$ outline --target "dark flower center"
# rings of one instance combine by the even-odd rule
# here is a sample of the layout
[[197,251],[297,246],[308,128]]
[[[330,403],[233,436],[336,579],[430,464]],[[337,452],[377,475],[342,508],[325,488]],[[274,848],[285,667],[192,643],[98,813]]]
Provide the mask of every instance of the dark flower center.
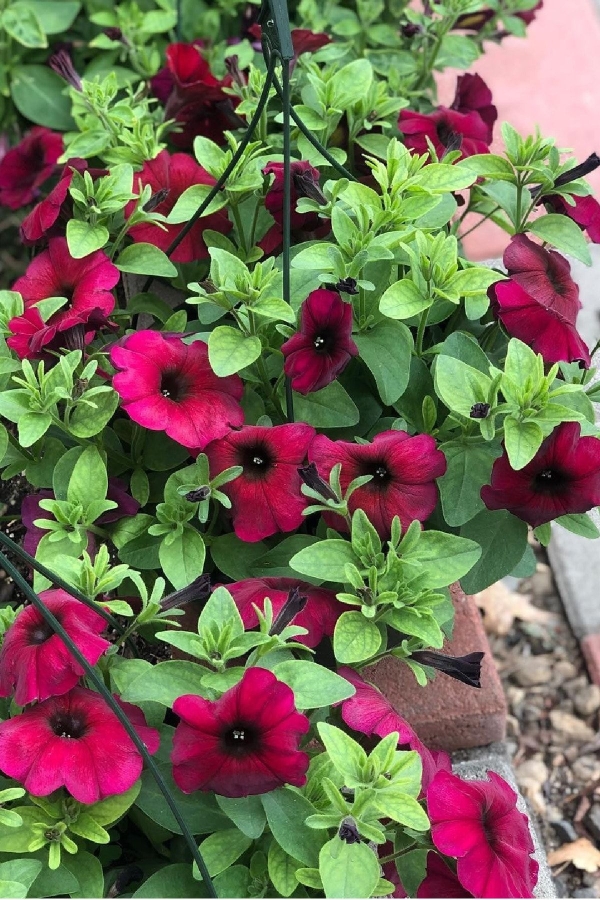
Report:
[[36,623],[29,633],[29,639],[31,644],[38,645],[43,643],[53,636],[54,632],[51,626],[44,621],[40,623]]
[[534,478],[534,482],[533,486],[535,490],[541,493],[553,493],[565,485],[568,480],[564,473],[559,470],[548,468],[537,473]]
[[312,339],[314,348],[317,354],[322,355],[328,354],[334,349],[336,340],[335,335],[328,328],[324,328],[316,335],[314,335]]
[[163,396],[176,402],[179,402],[185,398],[187,392],[188,386],[187,382],[182,377],[180,372],[176,371],[166,371],[162,373],[160,387],[160,391]]
[[265,444],[257,443],[243,448],[241,454],[241,464],[244,470],[246,476],[264,477],[275,463],[271,452]]
[[549,260],[546,266],[546,273],[549,280],[555,293],[562,297],[568,294],[571,278],[565,278],[554,265],[552,261]]
[[442,120],[436,124],[436,130],[439,141],[446,149],[459,149],[462,139],[461,135],[457,134],[448,122]]
[[370,461],[363,465],[360,474],[373,476],[372,481],[366,485],[377,489],[382,488],[392,480],[392,476],[387,467],[386,462],[379,460]]
[[222,734],[222,743],[224,751],[230,754],[241,756],[256,750],[259,740],[259,736],[256,730],[252,727],[244,723],[237,723]]
[[49,720],[50,727],[56,736],[68,738],[78,739],[84,736],[87,731],[87,725],[83,715],[64,713],[55,713]]

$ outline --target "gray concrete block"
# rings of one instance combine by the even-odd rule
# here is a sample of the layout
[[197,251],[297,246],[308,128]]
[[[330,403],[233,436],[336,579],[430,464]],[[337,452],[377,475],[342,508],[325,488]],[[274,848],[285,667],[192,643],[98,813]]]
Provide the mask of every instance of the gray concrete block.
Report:
[[556,898],[557,894],[551,872],[548,866],[545,852],[541,843],[534,817],[524,798],[519,793],[515,777],[505,745],[500,742],[472,750],[459,751],[452,754],[453,769],[455,773],[466,780],[480,780],[485,779],[489,771],[495,772],[505,779],[515,791],[519,794],[518,809],[528,816],[530,829],[535,849],[534,856],[539,865],[538,883],[535,892],[535,898]]

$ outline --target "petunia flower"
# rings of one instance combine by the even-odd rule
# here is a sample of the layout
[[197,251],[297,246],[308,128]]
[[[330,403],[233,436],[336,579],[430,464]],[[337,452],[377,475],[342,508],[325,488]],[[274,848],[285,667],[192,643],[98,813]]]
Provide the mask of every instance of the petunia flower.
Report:
[[570,276],[570,264],[561,254],[541,247],[522,234],[516,234],[504,252],[503,261],[511,278],[491,285],[489,292],[493,311],[510,335],[526,343],[548,363],[582,361],[589,367],[591,363],[589,351],[575,327],[578,312],[581,308],[578,287]]
[[[25,307],[24,315],[10,320],[7,326],[12,335],[6,342],[21,358],[30,357],[37,358],[49,346],[73,349],[68,343],[73,337],[66,334],[80,326],[81,338],[77,341],[83,346],[86,340],[85,333],[92,332],[103,325],[110,325],[105,318],[114,310],[115,301],[111,291],[119,281],[120,273],[103,251],[99,250],[80,259],[74,259],[69,252],[66,238],[57,237],[50,240],[48,248],[34,258],[23,275],[13,284],[13,290],[22,293]],[[68,302],[44,322],[37,307],[38,302],[53,297],[66,297]]]
[[582,196],[570,196],[575,205],[570,205],[560,194],[545,196],[542,201],[551,211],[567,216],[579,225],[582,230],[586,231],[592,243],[600,243],[600,204],[592,195]]
[[336,599],[335,592],[291,578],[251,578],[226,585],[238,608],[246,629],[252,629],[258,625],[258,617],[253,604],[263,611],[265,598],[271,600],[275,620],[287,602],[290,591],[296,588],[308,599],[302,611],[293,618],[293,624],[307,629],[307,634],[298,636],[296,640],[312,648],[316,647],[324,637],[332,635],[338,618],[347,607]]
[[286,375],[290,377],[293,390],[305,394],[320,390],[338,377],[353,356],[358,355],[358,348],[352,338],[353,313],[351,304],[343,301],[337,292],[325,289],[317,289],[309,294],[300,309],[300,330],[282,345],[281,350],[285,358],[284,369]]
[[521,470],[514,470],[510,465],[506,452],[494,462],[491,475],[491,484],[481,488],[481,497],[488,509],[506,509],[533,527],[539,526],[563,515],[584,513],[600,504],[600,440],[594,437],[581,437],[579,423],[564,422],[559,425],[542,444],[532,461]]
[[110,354],[111,362],[119,372],[113,377],[113,386],[121,398],[122,406],[134,422],[150,430],[165,431],[167,435],[185,447],[203,449],[209,442],[222,437],[233,427],[243,424],[244,414],[239,402],[243,392],[243,383],[237,374],[222,378],[214,374],[209,364],[207,344],[199,340],[188,345],[178,336],[166,337],[156,331],[144,330],[131,334],[112,347]]
[[[68,693],[41,702],[0,724],[0,770],[18,781],[34,796],[46,796],[63,786],[80,803],[92,804],[113,795],[124,793],[139,779],[143,766],[143,758],[117,717],[98,693],[81,687],[75,687]],[[157,752],[160,740],[158,731],[147,726],[144,715],[138,707],[120,701],[121,706],[150,753]]]
[[[20,706],[66,693],[77,684],[84,670],[70,652],[62,640],[46,622],[41,613],[33,606],[27,606],[20,611],[5,635],[0,652],[0,697],[9,697],[14,693],[15,703]],[[42,591],[40,598],[55,616],[89,663],[94,666],[100,657],[110,646],[110,642],[99,636],[106,626],[105,620],[97,613],[61,589]]]
[[437,774],[427,789],[427,806],[433,843],[442,854],[458,858],[457,873],[460,883],[477,898],[517,898],[532,897],[537,878],[538,864],[531,856],[534,848],[526,816],[516,809],[517,796],[504,779],[490,771],[488,781],[464,781],[452,773],[443,771]]
[[[144,163],[141,171],[134,176],[134,191],[141,192],[144,186],[149,185],[154,195],[165,196],[153,209],[166,217],[182,194],[190,187],[198,184],[214,186],[216,182],[212,176],[189,156],[183,153],[170,154],[164,150],[153,159]],[[208,258],[208,251],[203,239],[203,231],[210,229],[225,234],[231,229],[232,225],[224,213],[216,212],[199,219],[171,255],[172,262],[185,263]],[[179,235],[186,223],[170,225],[149,222],[135,225],[130,229],[129,234],[135,242],[151,243],[165,252],[174,240]],[[130,216],[135,207],[136,201],[130,201],[125,208],[125,217]]]
[[[298,242],[325,237],[330,231],[330,222],[313,212],[303,213],[296,211],[297,201],[303,196],[325,205],[326,200],[320,187],[320,172],[307,161],[297,160],[291,162],[291,187],[290,198],[291,214],[290,219],[292,235]],[[283,244],[284,178],[284,163],[270,162],[261,170],[265,176],[273,175],[274,179],[265,196],[265,207],[275,220],[275,224],[269,229],[258,244],[266,255],[279,253]]]
[[[341,462],[341,487],[344,492],[352,480],[360,476],[372,475],[371,481],[354,491],[348,502],[350,513],[359,508],[363,509],[382,539],[389,538],[393,516],[399,516],[404,531],[414,520],[425,521],[432,513],[437,503],[438,495],[435,479],[441,477],[446,469],[446,461],[443,453],[436,448],[435,440],[429,435],[410,436],[404,431],[389,430],[378,434],[370,444],[358,444],[342,441],[333,441],[323,435],[317,435],[309,449],[309,460],[316,463],[320,475],[327,481],[333,467]],[[322,515],[326,523],[337,530],[346,531],[347,526],[344,519],[336,513],[327,512]]]
[[438,771],[451,769],[450,758],[444,751],[430,751],[421,741],[410,725],[394,708],[377,688],[363,680],[359,674],[350,667],[343,666],[338,668],[338,674],[351,683],[356,689],[355,695],[341,703],[341,716],[345,724],[354,730],[369,736],[374,735],[382,738],[393,732],[399,732],[399,748],[416,751],[420,755],[423,767],[422,790],[425,791],[430,782]]
[[309,757],[298,749],[301,737],[310,730],[309,718],[296,711],[293,691],[270,671],[260,668],[248,668],[244,673],[240,682],[214,702],[189,694],[174,700],[173,711],[182,719],[174,732],[172,758],[174,783],[185,793],[202,790],[233,798],[266,793],[287,784],[299,787],[305,784]]
[[416,897],[420,900],[435,900],[435,898],[470,898],[474,895],[461,884],[456,874],[436,852],[431,851],[427,854],[426,863],[426,876],[417,889]]
[[[454,26],[455,29],[471,30],[476,32],[481,30],[485,24],[493,18],[496,14],[496,10],[487,9],[483,9],[470,13],[466,13],[459,16]],[[544,0],[541,0],[530,10],[512,13],[513,16],[519,18],[528,26],[535,18],[536,12],[542,8]],[[508,32],[502,32],[495,37],[504,37],[508,36]]]
[[[68,221],[72,216],[72,200],[69,191],[75,170],[81,172],[88,168],[87,161],[78,158],[69,160],[63,169],[58,182],[45,198],[40,200],[21,224],[20,229],[21,240],[27,245],[35,244],[64,233]],[[97,172],[101,170],[90,170]]]
[[297,470],[304,460],[315,431],[311,426],[302,423],[272,426],[246,426],[209,445],[205,451],[210,463],[211,474],[217,474],[232,466],[243,466],[243,473],[220,489],[231,499],[234,531],[241,540],[251,542],[259,541],[276,533],[293,531],[303,523],[303,511],[308,502],[301,492],[301,480]]
[[400,111],[398,123],[399,130],[403,133],[405,146],[420,154],[429,153],[427,138],[431,141],[439,158],[443,157],[447,151],[460,149],[462,158],[489,152],[489,148],[492,138],[492,128],[497,115],[496,109],[493,105],[491,93],[481,78],[476,75],[465,75],[458,79],[456,95],[450,107],[438,106],[433,112],[426,114],[406,109]]
[[63,151],[63,136],[44,127],[34,127],[21,141],[18,145],[9,150],[0,161],[0,205],[13,210],[19,209],[34,200],[39,195],[39,188],[53,173],[57,162]]

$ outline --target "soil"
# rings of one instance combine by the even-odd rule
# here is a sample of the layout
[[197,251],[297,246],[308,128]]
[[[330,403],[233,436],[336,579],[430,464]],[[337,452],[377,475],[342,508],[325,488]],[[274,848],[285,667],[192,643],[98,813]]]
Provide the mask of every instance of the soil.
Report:
[[[558,855],[566,860],[552,866],[558,897],[600,897],[600,687],[591,683],[577,641],[565,617],[561,601],[544,552],[538,549],[537,570],[533,576],[520,582],[516,589],[517,601],[530,599],[532,607],[531,621],[516,618],[508,634],[489,633],[490,644],[505,689],[509,707],[508,744],[520,788],[538,817],[542,840],[553,864],[553,851],[562,850]],[[554,615],[547,621],[536,621],[536,610],[546,610]],[[569,847],[579,840],[576,848]]]

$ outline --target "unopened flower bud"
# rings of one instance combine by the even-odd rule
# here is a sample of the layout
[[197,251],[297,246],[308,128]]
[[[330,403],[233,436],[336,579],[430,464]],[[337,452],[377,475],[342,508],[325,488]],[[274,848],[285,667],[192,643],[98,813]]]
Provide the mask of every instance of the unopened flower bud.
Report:
[[356,280],[351,277],[350,277],[339,280],[335,286],[335,290],[341,293],[345,293],[351,295],[357,295],[359,291]]
[[211,494],[211,488],[207,485],[203,485],[194,490],[190,491],[184,495],[186,500],[190,502],[201,502],[209,498]]
[[307,171],[295,172],[292,177],[294,185],[299,195],[308,198],[321,205],[327,205],[327,200],[321,189],[319,177],[315,176],[312,169],[308,169]]
[[70,55],[64,47],[55,52],[49,57],[48,62],[49,67],[74,88],[78,91],[82,92],[82,84],[80,76],[75,69]]
[[360,843],[361,839],[354,819],[351,817],[346,817],[341,824],[338,833],[341,840],[348,844]]
[[554,187],[560,187],[577,179],[584,177],[589,174],[600,166],[600,157],[594,152],[583,162],[559,176],[554,183]]
[[160,190],[151,195],[149,199],[142,208],[144,212],[149,213],[155,210],[169,195],[169,188],[161,188]]
[[315,463],[309,463],[308,465],[298,468],[298,473],[305,484],[326,500],[331,500],[339,503],[339,499],[331,488],[329,484],[323,480],[319,474]]
[[465,684],[477,688],[481,687],[480,680],[481,662],[484,656],[484,652],[475,652],[459,657],[450,656],[431,651],[418,651],[411,654],[411,658],[422,665],[434,668]]
[[247,80],[239,66],[239,57],[235,54],[225,57],[225,65],[226,69],[231,76],[234,82],[238,87],[242,88],[246,86]]
[[164,597],[160,603],[161,611],[165,611],[174,608],[182,607],[190,602],[207,600],[211,593],[210,576],[206,574],[202,574],[189,585]]
[[471,408],[470,413],[470,418],[477,419],[484,419],[488,416],[490,409],[490,404],[482,402],[479,402],[474,404]]
[[417,24],[408,22],[401,25],[400,31],[402,35],[406,38],[411,38],[422,32],[423,29]]
[[279,613],[275,619],[269,632],[271,636],[280,634],[304,608],[308,599],[306,595],[302,595],[298,587],[294,587],[289,592],[288,597]]

